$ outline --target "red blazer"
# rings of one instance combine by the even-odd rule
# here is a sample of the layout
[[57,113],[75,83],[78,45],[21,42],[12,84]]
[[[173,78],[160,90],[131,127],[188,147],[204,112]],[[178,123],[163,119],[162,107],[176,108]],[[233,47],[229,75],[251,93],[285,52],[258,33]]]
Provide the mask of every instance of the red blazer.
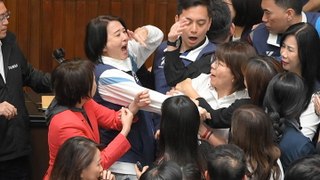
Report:
[[[61,145],[68,139],[75,136],[81,136],[86,137],[94,141],[98,144],[100,143],[100,139],[98,126],[107,129],[113,129],[120,130],[122,129],[122,125],[119,112],[107,108],[97,103],[91,99],[83,105],[83,109],[84,108],[92,127],[92,129],[84,117],[81,112],[74,112],[70,110],[64,111],[53,116],[49,126],[48,136],[49,152],[50,159],[49,162],[49,167],[44,178],[45,179],[49,179],[54,162],[58,151]],[[131,148],[130,144],[126,137],[121,134],[119,134],[108,146],[101,151],[101,158],[102,166],[106,169],[108,168]]]

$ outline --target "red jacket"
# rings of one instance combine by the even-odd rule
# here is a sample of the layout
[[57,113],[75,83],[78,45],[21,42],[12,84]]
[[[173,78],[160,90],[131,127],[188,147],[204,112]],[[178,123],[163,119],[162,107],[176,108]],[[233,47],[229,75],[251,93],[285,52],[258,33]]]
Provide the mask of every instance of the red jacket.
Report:
[[[122,125],[120,117],[119,112],[109,109],[97,103],[91,99],[83,105],[85,111],[91,124],[92,129],[84,117],[81,112],[76,112],[69,110],[64,111],[55,115],[51,120],[49,127],[48,137],[49,151],[50,160],[49,161],[49,167],[45,176],[44,179],[49,179],[54,162],[58,151],[61,145],[68,139],[75,136],[81,136],[86,137],[94,141],[98,144],[100,143],[100,139],[98,126],[107,129],[113,129],[120,130],[122,129]],[[129,142],[123,134],[119,134],[108,146],[101,151],[101,158],[102,166],[106,169],[108,168],[123,155],[129,150],[131,146]]]

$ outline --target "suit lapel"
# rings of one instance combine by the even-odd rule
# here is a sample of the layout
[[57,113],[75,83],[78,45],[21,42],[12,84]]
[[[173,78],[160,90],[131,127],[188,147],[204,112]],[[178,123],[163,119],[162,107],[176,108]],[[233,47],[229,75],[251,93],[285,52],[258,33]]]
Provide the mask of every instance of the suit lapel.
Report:
[[[6,77],[7,77],[8,69],[9,61],[10,53],[11,55],[12,45],[8,42],[4,43],[3,43],[1,49],[2,49],[3,58],[4,68],[4,72]],[[2,41],[4,42],[6,40]]]

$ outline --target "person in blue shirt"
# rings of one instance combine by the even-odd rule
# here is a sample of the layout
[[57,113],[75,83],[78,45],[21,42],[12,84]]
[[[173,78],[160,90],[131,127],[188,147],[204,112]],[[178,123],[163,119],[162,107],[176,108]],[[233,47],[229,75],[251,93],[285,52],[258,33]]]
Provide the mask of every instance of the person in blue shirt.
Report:
[[172,26],[168,35],[168,40],[160,45],[157,49],[153,66],[153,71],[155,78],[155,90],[162,93],[166,93],[168,91],[179,82],[187,78],[194,78],[203,73],[210,73],[211,56],[215,50],[214,44],[210,42],[206,34],[211,25],[212,21],[211,4],[206,0],[191,0],[189,1],[178,1],[177,14],[175,17],[175,22]]
[[300,180],[304,179],[309,180],[316,180],[320,179],[320,155],[312,155],[300,159],[294,162],[288,169],[285,175],[285,176],[284,180]]
[[301,131],[300,120],[299,118],[304,109],[307,100],[304,82],[301,77],[296,74],[292,72],[285,72],[277,75],[271,80],[267,88],[264,100],[264,106],[268,114],[272,121],[275,134],[275,141],[279,143],[279,147],[281,151],[280,159],[283,166],[284,172],[289,167],[291,163],[298,159],[315,153],[315,148],[313,144],[310,139],[303,135]]
[[250,35],[249,40],[256,49],[258,54],[272,56],[279,58],[280,56],[280,44],[281,34],[285,32],[291,25],[301,22],[307,22],[313,25],[317,30],[319,34],[320,30],[320,13],[304,13],[302,10],[302,4],[301,0],[262,0],[261,7],[264,13],[262,19],[262,23],[255,28]]

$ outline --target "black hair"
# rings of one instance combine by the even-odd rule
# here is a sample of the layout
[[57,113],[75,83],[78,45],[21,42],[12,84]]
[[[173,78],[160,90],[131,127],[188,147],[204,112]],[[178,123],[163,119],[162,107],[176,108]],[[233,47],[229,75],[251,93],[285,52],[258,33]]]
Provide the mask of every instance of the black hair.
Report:
[[263,14],[263,11],[261,7],[261,0],[232,0],[232,5],[235,11],[235,16],[233,20],[233,23],[237,26],[245,27],[244,28],[243,32],[249,31],[252,29],[253,25],[258,24],[261,22]]
[[177,11],[177,15],[183,14],[182,13],[182,11],[190,8],[193,7],[199,6],[199,5],[207,7],[207,9],[208,15],[210,19],[212,18],[211,7],[211,0],[179,0],[178,3]]
[[320,155],[316,154],[318,155],[313,155],[307,156],[298,160],[297,160],[290,165],[285,174],[285,176],[284,180],[319,180],[320,178]]
[[298,16],[299,15],[300,15],[302,11],[303,5],[302,1],[300,0],[274,0],[276,5],[279,5],[277,6],[284,8],[282,9],[287,9],[292,8]]
[[212,0],[212,4],[211,9],[213,15],[212,18],[212,22],[210,28],[207,33],[208,38],[211,42],[216,43],[222,43],[227,40],[230,35],[230,28],[232,23],[231,14],[229,9],[226,3],[225,3],[221,0]]
[[288,122],[300,128],[300,123],[299,118],[301,114],[304,110],[306,99],[305,87],[303,81],[297,74],[290,72],[285,72],[277,75],[270,81],[265,94],[264,103],[263,103],[273,123],[273,125],[276,135],[276,142],[280,142],[282,135],[287,123]]
[[148,169],[147,171],[142,174],[139,180],[183,180],[183,177],[182,172],[179,165],[173,161],[166,161],[159,165]]
[[247,169],[246,166],[246,162],[245,155],[242,149],[241,149],[237,146],[233,144],[224,144],[226,145],[221,145],[217,146],[213,152],[209,156],[207,162],[207,167],[210,180],[242,180],[245,175]]
[[200,117],[198,109],[194,102],[188,97],[184,95],[168,97],[163,103],[161,108],[162,114],[160,128],[160,136],[159,140],[160,156],[164,161],[173,160],[181,166],[190,163],[194,163],[198,165],[201,170],[202,166],[202,160],[199,154],[198,145],[198,140],[197,136],[200,122]]
[[80,103],[82,98],[87,98],[85,97],[91,98],[91,91],[93,86],[94,80],[94,71],[95,67],[93,63],[87,60],[73,59],[75,60],[71,60],[65,61],[55,68],[52,73],[51,80],[54,91],[56,101],[57,99],[57,104],[62,106],[73,107],[78,103]]
[[127,27],[125,23],[120,17],[109,15],[102,15],[104,16],[99,16],[90,20],[86,27],[85,42],[84,42],[86,57],[95,63],[101,62],[101,56],[106,45],[108,40],[108,35],[107,28],[108,24],[112,21],[117,21],[121,23],[123,27],[127,30]]
[[319,60],[320,56],[320,52],[318,48],[320,47],[320,41],[319,36],[315,28],[311,24],[307,23],[298,23],[289,27],[283,34],[281,40],[281,45],[288,36],[293,36],[296,38],[298,49],[298,53],[299,59],[301,66],[301,75],[304,80],[306,84],[307,92],[307,96],[308,102],[307,100],[305,109],[310,101],[315,88],[316,81],[320,81],[320,72],[319,74],[320,66],[320,62]]
[[77,137],[72,137],[65,141],[59,149],[53,167],[52,172],[50,176],[50,180],[62,180],[60,179],[76,180],[81,179],[81,172],[91,164],[98,149],[98,145],[90,139],[84,137],[76,136]]

